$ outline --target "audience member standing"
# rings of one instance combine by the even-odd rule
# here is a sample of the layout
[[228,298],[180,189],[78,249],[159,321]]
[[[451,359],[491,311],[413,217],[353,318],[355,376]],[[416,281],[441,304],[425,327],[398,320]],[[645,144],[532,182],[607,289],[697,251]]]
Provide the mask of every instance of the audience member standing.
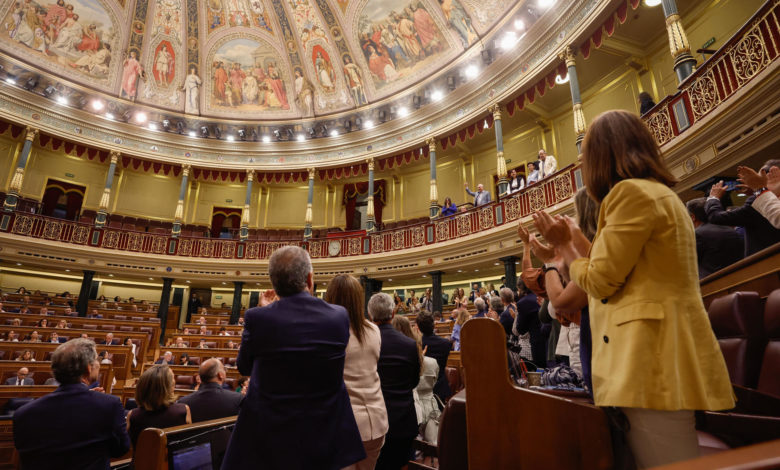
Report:
[[153,365],[141,375],[136,386],[135,397],[138,407],[132,410],[127,416],[128,430],[134,449],[140,434],[143,430],[150,427],[159,428],[164,428],[192,423],[190,408],[186,404],[174,403],[176,399],[174,393],[175,382],[172,370],[166,365]]
[[315,469],[336,470],[363,460],[366,456],[343,379],[345,354],[349,338],[349,315],[343,307],[331,305],[313,296],[313,272],[309,254],[300,247],[288,246],[275,251],[269,261],[269,276],[275,291],[266,291],[259,301],[261,306],[246,310],[245,325],[237,361],[238,370],[243,375],[251,375],[250,385],[224,458],[222,469],[256,468],[294,470]]
[[335,276],[329,283],[323,299],[330,304],[343,306],[348,312],[350,324],[350,335],[344,365],[344,380],[367,457],[344,470],[373,470],[384,442],[389,425],[386,409],[377,368],[380,352],[381,339],[378,327],[366,319],[364,312],[363,288],[357,279],[352,276],[343,274]]
[[536,163],[531,162],[527,164],[527,169],[528,173],[527,178],[527,183],[530,187],[531,184],[537,183],[540,179],[539,171]]
[[515,169],[512,169],[509,174],[510,179],[508,185],[508,194],[512,194],[520,191],[525,188],[525,180],[520,174],[519,176]]
[[18,409],[13,416],[14,443],[20,457],[21,468],[29,470],[59,468],[66,469],[105,470],[109,468],[110,458],[123,456],[130,448],[123,407],[118,397],[88,390],[87,384],[97,381],[100,368],[94,341],[77,338],[58,346],[51,358],[51,366],[54,377],[61,385],[54,391]]
[[536,295],[526,287],[521,278],[518,278],[517,285],[518,294],[521,298],[516,302],[517,314],[512,329],[513,333],[518,336],[529,334],[529,339],[531,347],[531,360],[537,367],[543,368],[547,365],[546,356],[546,340],[541,330],[541,323],[539,319],[539,304]]
[[773,227],[780,229],[780,200],[777,195],[780,195],[780,161],[776,160],[772,160],[757,173],[751,169],[746,167],[738,167],[738,174],[742,183],[754,191],[756,197],[753,203],[752,207],[756,210],[770,222]]
[[583,175],[589,195],[601,204],[597,233],[589,253],[581,253],[574,241],[578,236],[566,219],[538,213],[534,217],[541,235],[559,251],[569,268],[571,279],[590,295],[593,348],[592,361],[594,401],[597,406],[620,407],[631,425],[627,437],[639,468],[645,468],[697,457],[698,446],[693,409],[714,410],[729,409],[734,406],[733,393],[725,363],[702,302],[696,266],[694,231],[688,215],[678,196],[669,187],[676,182],[665,166],[658,146],[644,123],[636,115],[623,111],[610,111],[599,116],[591,124],[583,143]]
[[446,367],[449,354],[452,348],[452,344],[448,339],[440,337],[435,334],[435,322],[432,314],[426,312],[418,315],[416,323],[422,335],[422,343],[426,356],[434,358],[437,362],[439,366],[439,370],[437,380],[434,388],[434,392],[440,399],[444,401],[452,394],[446,376]]
[[468,183],[465,183],[465,189],[467,193],[474,198],[473,206],[476,207],[487,204],[491,201],[490,193],[484,190],[484,186],[482,184],[478,184],[476,193],[469,190]]
[[197,422],[221,418],[238,415],[241,402],[244,396],[231,390],[223,388],[226,377],[226,370],[220,359],[210,358],[201,364],[199,368],[199,376],[201,380],[201,385],[195,393],[183,397],[177,402],[187,405],[190,409],[192,422]]
[[644,115],[653,108],[656,104],[649,93],[645,92],[640,92],[638,99],[640,106],[640,115]]
[[557,161],[553,155],[548,155],[544,149],[539,149],[538,156],[540,161],[539,170],[539,180],[543,179],[555,173],[558,169],[557,165]]
[[[463,325],[469,320],[470,316],[467,310],[463,309],[459,309],[457,312],[457,316],[452,331],[451,335],[452,349],[454,351],[460,351],[460,333]],[[479,299],[483,307],[485,302]],[[481,315],[484,316],[484,310]]]
[[450,197],[446,197],[443,204],[441,212],[441,216],[449,216],[454,215],[457,211],[457,207],[452,201]]
[[196,315],[202,306],[201,300],[197,294],[193,293],[188,303],[188,307],[186,319],[186,323],[191,322],[192,315]]
[[744,242],[742,237],[735,229],[731,227],[707,223],[707,214],[705,210],[706,198],[702,197],[687,201],[686,207],[694,224],[697,253],[699,278],[705,277],[741,259],[744,253]]
[[413,390],[418,384],[421,373],[421,363],[416,342],[394,329],[391,323],[394,305],[393,300],[388,294],[378,293],[372,296],[368,304],[369,315],[379,328],[381,337],[381,348],[377,368],[388,415],[389,429],[376,466],[376,470],[398,470],[407,464],[412,456],[412,445],[418,431],[413,395]]

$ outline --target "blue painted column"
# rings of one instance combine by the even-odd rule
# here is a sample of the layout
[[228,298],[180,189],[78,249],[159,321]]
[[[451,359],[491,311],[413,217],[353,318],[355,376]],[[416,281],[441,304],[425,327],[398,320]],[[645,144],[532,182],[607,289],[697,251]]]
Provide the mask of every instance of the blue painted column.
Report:
[[18,159],[16,168],[12,178],[6,198],[3,205],[3,210],[10,212],[16,209],[23,182],[25,169],[30,155],[33,142],[39,133],[38,129],[27,127],[23,147]]
[[110,164],[105,183],[104,190],[99,205],[95,221],[95,226],[99,228],[104,227],[106,223],[114,176],[120,153],[117,151],[110,151]]
[[251,197],[254,174],[254,170],[247,170],[247,184],[244,207],[242,212],[240,232],[240,240],[245,242],[248,238],[249,232],[249,226],[251,207]]
[[683,82],[687,77],[691,75],[696,64],[696,60],[691,54],[689,41],[682,25],[675,0],[662,0],[662,6],[666,20],[666,24],[671,54],[674,59],[674,69],[678,78],[678,82]]
[[498,186],[498,195],[500,196],[506,193],[508,189],[508,184],[506,162],[504,156],[504,151],[502,129],[502,120],[500,104],[496,104],[488,109],[493,113],[496,144],[497,152],[497,164]]
[[179,196],[174,217],[174,222],[171,236],[175,238],[179,236],[181,232],[181,227],[184,214],[184,199],[186,196],[186,192],[188,185],[188,178],[190,170],[190,165],[182,165],[182,177]]
[[436,158],[436,140],[434,136],[426,141],[429,147],[430,173],[430,218],[436,218],[440,213],[440,206],[438,202],[437,167]]
[[560,57],[565,60],[569,78],[569,82],[573,105],[573,115],[574,129],[576,136],[576,143],[578,154],[581,154],[581,146],[587,127],[582,107],[582,102],[576,68],[576,58],[575,51],[572,47],[567,47]]
[[305,214],[305,218],[304,239],[308,240],[312,237],[313,205],[313,194],[314,186],[315,168],[308,168],[308,190],[307,205]]
[[376,230],[376,226],[374,202],[374,158],[367,159],[368,171],[368,178],[369,176],[368,185],[367,208],[366,212],[367,218],[366,228],[368,232],[372,232]]

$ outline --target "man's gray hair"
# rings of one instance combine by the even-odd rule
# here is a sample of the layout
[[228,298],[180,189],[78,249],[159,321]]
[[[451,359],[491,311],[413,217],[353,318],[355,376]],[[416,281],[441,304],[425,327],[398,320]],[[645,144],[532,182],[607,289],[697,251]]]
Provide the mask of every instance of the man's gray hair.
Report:
[[275,251],[272,255],[269,261],[269,275],[276,294],[280,297],[287,297],[301,292],[305,290],[307,286],[307,277],[312,271],[312,266],[310,257],[307,251],[297,246],[286,246]]
[[501,298],[503,302],[508,304],[514,302],[514,292],[509,288],[505,287],[500,289],[499,293]]
[[199,375],[201,379],[202,383],[206,383],[214,381],[220,371],[224,371],[224,367],[219,359],[215,358],[211,358],[203,362],[199,368]]
[[485,301],[480,297],[479,297],[474,300],[474,304],[478,311],[484,311],[486,306]]
[[392,319],[394,304],[393,298],[389,294],[383,293],[376,293],[369,299],[368,306],[368,311],[373,321],[377,322],[388,321]]
[[92,340],[80,338],[76,338],[64,343],[57,347],[52,356],[51,361],[51,366],[54,377],[62,385],[79,383],[84,375],[88,373],[88,367],[97,360],[96,344]]
[[500,297],[496,296],[492,296],[490,299],[490,303],[491,309],[498,313],[499,313],[503,312],[504,308],[503,302],[502,301]]

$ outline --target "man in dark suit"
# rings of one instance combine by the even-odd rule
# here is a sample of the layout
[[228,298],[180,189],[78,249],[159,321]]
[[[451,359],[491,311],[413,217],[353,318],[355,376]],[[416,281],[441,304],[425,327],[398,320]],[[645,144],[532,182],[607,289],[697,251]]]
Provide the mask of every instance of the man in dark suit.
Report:
[[52,372],[61,385],[53,392],[21,407],[14,413],[13,426],[15,446],[20,455],[21,467],[26,470],[45,469],[66,469],[105,470],[109,469],[111,457],[120,457],[130,449],[130,442],[127,432],[124,410],[118,397],[88,390],[87,384],[97,380],[100,368],[94,342],[79,338],[60,345],[52,355]]
[[173,359],[173,355],[171,351],[166,351],[161,358],[159,358],[156,362],[155,360],[155,364],[163,364],[172,365],[174,364]]
[[188,309],[186,317],[186,322],[189,323],[193,314],[197,314],[199,309],[203,306],[197,294],[193,293],[188,303]]
[[366,456],[343,378],[345,352],[349,337],[349,318],[344,307],[331,305],[313,296],[313,272],[308,252],[298,247],[288,246],[275,251],[269,261],[269,274],[274,290],[265,292],[260,300],[260,306],[245,311],[245,325],[237,361],[238,369],[242,375],[251,375],[248,394],[244,400],[222,465],[223,469],[305,470],[337,470],[361,460]]
[[768,220],[752,207],[755,195],[750,196],[741,207],[728,211],[724,209],[720,199],[726,194],[726,187],[721,180],[711,188],[710,194],[705,203],[706,219],[709,224],[722,225],[733,227],[738,226],[743,227],[745,231],[744,255],[749,256],[780,241],[780,229],[776,229]]
[[199,368],[199,375],[201,379],[201,385],[195,393],[183,397],[178,401],[189,406],[193,423],[203,421],[238,415],[240,404],[244,395],[222,387],[226,377],[226,372],[223,364],[219,359],[211,358],[202,363]]
[[376,293],[369,299],[368,312],[372,319],[379,327],[381,338],[381,346],[377,369],[380,379],[382,392],[388,415],[389,429],[375,467],[376,470],[398,470],[408,462],[412,455],[412,444],[418,433],[417,421],[413,395],[413,391],[419,382],[421,366],[417,343],[393,328],[391,323],[394,305],[392,297],[384,293]]
[[432,315],[424,312],[417,316],[416,323],[422,335],[422,344],[425,351],[425,356],[433,358],[437,361],[439,368],[439,373],[433,391],[443,401],[447,399],[451,394],[451,390],[446,375],[446,369],[448,357],[453,345],[448,339],[440,337],[435,334],[434,319]]
[[695,229],[699,275],[700,279],[742,259],[744,251],[744,242],[740,234],[731,227],[719,225],[708,224],[707,213],[705,209],[706,199],[702,197],[687,201],[686,206],[693,222]]
[[114,344],[114,334],[110,332],[105,335],[105,339],[97,344],[102,345],[110,345]]
[[11,377],[6,380],[5,385],[21,386],[34,385],[34,380],[29,377],[29,371],[27,367],[21,367],[17,372],[17,377]]

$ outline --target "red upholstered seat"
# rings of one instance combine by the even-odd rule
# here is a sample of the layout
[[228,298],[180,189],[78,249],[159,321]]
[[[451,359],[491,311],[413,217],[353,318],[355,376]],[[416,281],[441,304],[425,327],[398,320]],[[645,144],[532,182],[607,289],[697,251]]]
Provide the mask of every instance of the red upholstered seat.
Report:
[[200,365],[202,360],[201,357],[190,356],[189,359],[190,364],[193,365]]
[[83,327],[83,329],[97,330],[97,325],[91,324],[84,324]]
[[765,340],[762,303],[757,293],[753,292],[736,292],[714,300],[710,305],[708,312],[711,324],[724,356],[731,380],[735,384],[751,388],[756,388],[766,340]]
[[108,324],[106,325],[101,325],[101,329],[103,330],[110,331],[115,331],[116,329],[116,325]]
[[175,378],[175,388],[192,388],[195,382],[194,376],[190,375],[177,375]]
[[134,329],[132,326],[119,326],[119,331],[127,332],[131,332],[135,330]]
[[768,339],[764,353],[757,387],[759,391],[780,397],[780,288],[770,294],[766,301],[764,313],[764,327],[765,333]]

